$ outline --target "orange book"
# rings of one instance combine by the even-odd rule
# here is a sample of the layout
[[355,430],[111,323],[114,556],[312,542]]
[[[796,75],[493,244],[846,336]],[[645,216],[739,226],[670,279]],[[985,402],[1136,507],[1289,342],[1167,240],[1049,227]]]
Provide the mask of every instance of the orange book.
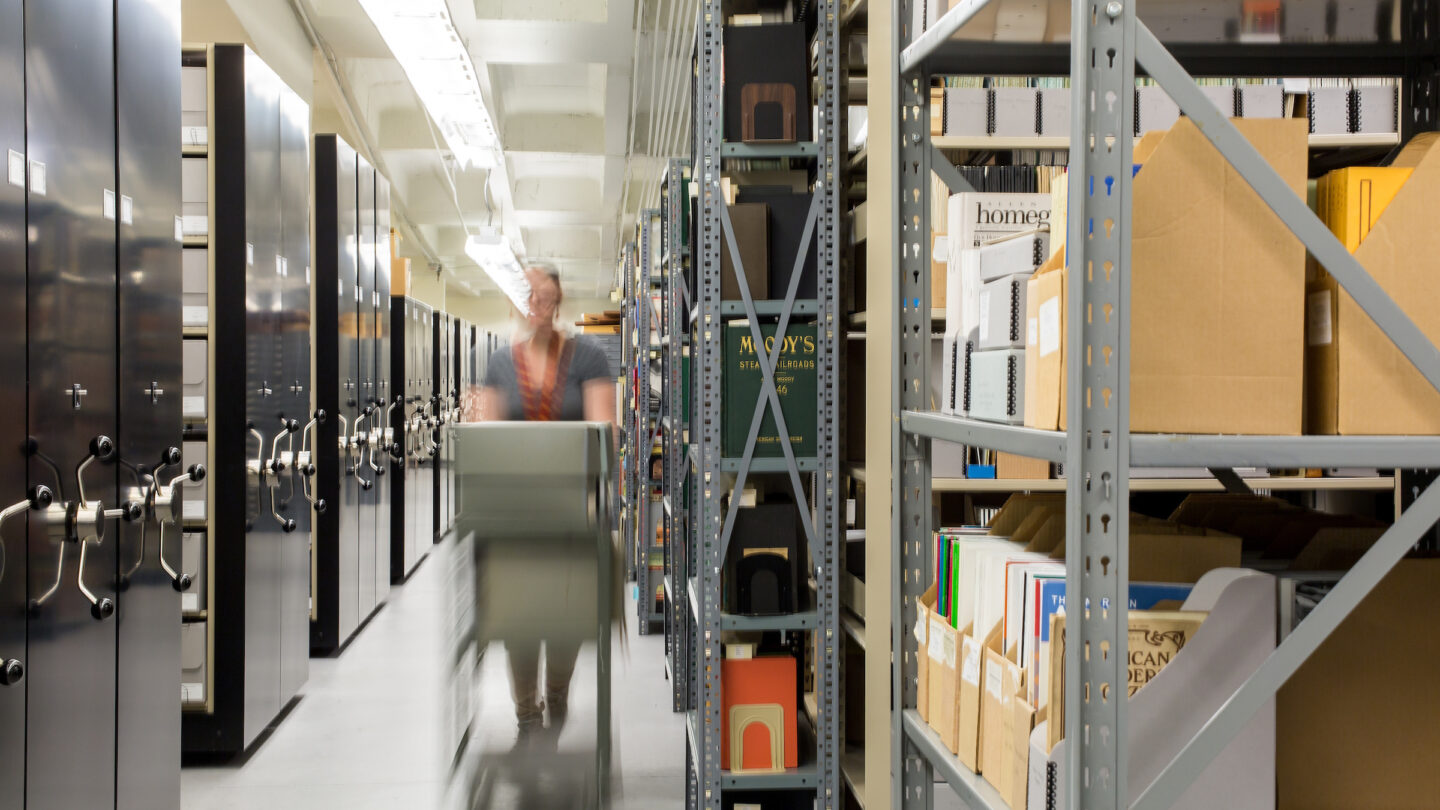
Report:
[[[797,679],[796,660],[791,656],[779,655],[745,659],[727,659],[722,662],[721,765],[723,770],[731,770],[732,732],[741,735],[736,742],[743,755],[738,770],[773,770],[777,764],[784,768],[798,768],[797,711]],[[741,724],[737,730],[731,727],[732,712]]]

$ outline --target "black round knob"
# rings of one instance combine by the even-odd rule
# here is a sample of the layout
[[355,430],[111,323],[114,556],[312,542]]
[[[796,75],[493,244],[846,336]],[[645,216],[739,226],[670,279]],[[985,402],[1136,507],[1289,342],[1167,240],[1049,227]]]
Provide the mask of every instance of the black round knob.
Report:
[[316,466],[312,463],[304,465],[301,471],[304,476],[309,477],[313,476],[316,471]]
[[362,490],[369,491],[373,486],[373,481],[365,480],[367,481],[362,481]]
[[0,666],[0,685],[9,686],[16,684],[23,679],[25,672],[23,664],[19,661],[15,659],[10,659]]
[[192,577],[187,574],[181,574],[179,577],[172,580],[172,587],[178,592],[185,592],[189,590],[193,583]]
[[204,480],[207,474],[206,467],[202,464],[193,464],[188,471],[192,481],[198,482]]
[[293,433],[300,431],[300,423],[294,419],[290,419],[285,421],[285,427],[288,432]]
[[377,476],[382,476],[386,473],[385,467],[381,466],[374,471]]
[[115,449],[113,440],[103,435],[99,435],[93,439],[90,445],[90,454],[102,461],[108,461]]
[[317,514],[325,514],[328,507],[326,500],[320,499],[315,503],[314,508]]
[[97,620],[103,620],[112,616],[115,611],[115,606],[113,601],[108,598],[103,598],[92,604],[91,609],[92,616]]
[[53,501],[53,493],[51,489],[44,485],[37,485],[32,489],[30,498],[31,504],[31,508],[38,510],[46,509],[52,505]]
[[325,423],[327,419],[327,412],[323,409],[318,409],[313,415],[316,420],[320,423]]
[[179,464],[182,459],[182,454],[180,449],[172,446],[163,451],[161,455],[161,466],[170,466]]
[[122,506],[123,518],[128,522],[135,522],[139,520],[143,517],[143,508],[139,503],[132,501],[126,501]]
[[292,519],[286,519],[282,526],[284,533],[292,533],[297,527],[296,521]]

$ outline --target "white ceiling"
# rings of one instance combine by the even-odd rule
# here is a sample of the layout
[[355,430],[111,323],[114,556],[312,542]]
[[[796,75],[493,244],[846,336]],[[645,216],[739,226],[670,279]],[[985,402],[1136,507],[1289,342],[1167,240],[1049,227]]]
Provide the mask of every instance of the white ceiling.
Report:
[[[501,227],[527,256],[557,264],[568,292],[604,296],[614,286],[616,259],[641,207],[655,206],[665,159],[688,152],[690,55],[698,0],[448,0],[451,15],[470,51],[503,144],[504,162],[494,170],[460,170],[445,152],[402,72],[356,0],[295,0],[337,68],[336,98],[350,99],[340,118],[354,117],[362,151],[371,148],[394,185],[397,213],[428,260],[441,264],[476,294],[500,294],[464,254],[465,235],[491,223]],[[325,72],[317,62],[317,84]]]

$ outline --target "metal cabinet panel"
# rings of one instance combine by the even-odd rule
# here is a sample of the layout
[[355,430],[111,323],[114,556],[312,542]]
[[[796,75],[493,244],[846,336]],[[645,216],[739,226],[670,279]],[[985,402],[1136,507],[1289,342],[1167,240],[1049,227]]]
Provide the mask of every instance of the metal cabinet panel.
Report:
[[357,203],[359,220],[357,249],[358,291],[356,306],[359,334],[358,351],[360,387],[363,423],[362,436],[365,442],[360,449],[361,460],[356,473],[360,481],[358,531],[360,553],[359,586],[360,615],[367,616],[377,607],[375,584],[377,565],[376,505],[379,493],[373,467],[373,444],[368,439],[381,415],[374,410],[377,397],[374,294],[375,290],[374,218],[375,170],[364,158],[357,158]]
[[375,362],[377,382],[378,424],[380,445],[373,449],[377,467],[376,542],[375,590],[377,605],[388,599],[391,579],[391,526],[390,513],[397,470],[391,462],[390,446],[394,440],[394,419],[399,407],[393,407],[397,386],[391,384],[390,306],[391,302],[390,221],[389,209],[390,189],[388,181],[377,172],[375,177],[373,250],[375,267],[374,274]]
[[[27,158],[30,166],[27,231],[29,432],[38,448],[29,465],[30,483],[55,487],[62,500],[79,497],[75,471],[96,435],[116,436],[116,337],[114,58],[113,0],[30,0],[25,8]],[[30,612],[26,784],[29,807],[98,808],[114,804],[116,620],[93,618],[92,603],[77,585],[82,580],[98,599],[115,599],[116,543],[112,531],[101,542],[53,542],[49,528],[64,532],[62,520],[50,526],[39,517],[30,521],[28,578],[37,609]],[[113,505],[116,501],[116,468],[93,464],[85,472],[84,497]]]
[[[181,212],[181,169],[175,158],[181,143],[180,33],[180,0],[115,0],[115,55],[119,212],[118,279],[119,424],[117,438],[121,459],[151,467],[161,462],[163,453],[180,445],[182,420],[182,357],[176,353],[182,329],[181,289],[182,249],[174,234],[174,218]],[[117,601],[116,810],[178,810],[180,802],[180,686],[179,659],[180,585],[168,571],[179,572],[183,564],[180,523],[166,515],[147,515],[141,523],[117,523],[123,591]],[[144,496],[124,469],[120,481],[126,499]],[[167,482],[184,472],[176,465],[154,471]]]
[[[0,151],[7,155],[6,176],[0,179],[0,375],[9,380],[24,380],[26,372],[26,256],[24,243],[26,164],[25,150],[23,1],[0,0],[0,77],[8,77],[0,83]],[[12,730],[0,737],[0,810],[20,810],[24,807],[25,743],[25,707],[28,672],[26,621],[20,620],[0,621],[0,664],[17,663],[21,669],[20,679],[0,688],[0,728]],[[26,517],[20,514],[0,527],[0,616],[24,617],[27,581]],[[0,447],[22,447],[26,430],[24,387],[13,385],[0,388],[0,404],[12,418],[0,421]],[[13,450],[0,456],[0,498],[7,504],[20,501],[26,490],[26,468],[23,456]]]
[[[281,304],[278,188],[280,173],[279,146],[279,105],[282,83],[269,67],[248,49],[245,54],[244,137],[245,185],[245,278],[246,422],[257,435],[247,440],[247,450],[268,461],[273,439],[280,427],[276,389],[283,389],[276,338]],[[244,622],[244,744],[247,748],[282,708],[280,682],[281,550],[286,538],[275,515],[279,508],[266,476],[250,476],[246,485],[256,491],[246,538]],[[238,430],[244,426],[216,425],[216,431]],[[217,659],[217,671],[230,665]]]
[[[286,87],[281,91],[279,124],[281,220],[280,236],[282,312],[278,325],[277,348],[282,359],[282,383],[275,392],[284,418],[293,420],[303,429],[311,415],[309,168],[309,106]],[[303,494],[303,486],[292,455],[304,443],[301,433],[291,433],[282,444],[292,454],[276,493],[283,496],[280,513],[295,521],[295,531],[281,538],[281,566],[279,570],[281,659],[280,682],[282,706],[295,696],[308,677],[311,509]]]

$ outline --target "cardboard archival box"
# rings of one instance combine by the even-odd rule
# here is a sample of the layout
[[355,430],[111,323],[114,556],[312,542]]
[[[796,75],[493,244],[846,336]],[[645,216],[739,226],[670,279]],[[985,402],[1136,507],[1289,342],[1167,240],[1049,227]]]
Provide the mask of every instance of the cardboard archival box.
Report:
[[1000,479],[1048,479],[1050,475],[1050,463],[1042,459],[1036,459],[1004,452],[997,453],[996,468],[996,477]]
[[1064,508],[1064,493],[1017,493],[1008,497],[991,522],[990,536],[1011,537],[1033,510],[1044,507]]
[[1002,628],[998,623],[982,642],[975,638],[968,627],[961,637],[961,664],[959,693],[957,745],[951,749],[966,767],[977,773],[981,773],[982,765],[980,754],[983,743],[982,708],[982,676],[987,652],[998,652],[1002,641]]
[[1403,559],[1340,625],[1278,692],[1276,751],[1278,806],[1281,810],[1332,810],[1360,808],[1414,809],[1435,807],[1440,793],[1440,769],[1435,768],[1434,755],[1440,748],[1440,694],[1433,688],[1435,673],[1440,670],[1440,649],[1435,630],[1440,614],[1433,590],[1440,577],[1440,559]]
[[917,640],[917,656],[916,660],[917,682],[917,713],[928,723],[930,718],[929,699],[929,662],[928,647],[930,618],[935,615],[935,608],[938,592],[938,585],[931,585],[921,596],[917,605],[917,621],[913,631]]
[[987,649],[984,654],[980,716],[981,720],[979,773],[1004,797],[1012,792],[1013,770],[1010,766],[1009,752],[1014,745],[1009,733],[1013,728],[1014,702],[1022,697],[1024,684],[1023,673],[1011,654],[1003,654],[995,649]]
[[[729,205],[729,215],[750,295],[753,300],[763,300],[768,296],[769,274],[769,251],[768,206],[763,203],[737,203]],[[721,293],[722,300],[731,301],[743,300],[729,243],[726,239],[722,248]]]
[[929,723],[952,753],[956,751],[956,732],[958,720],[956,699],[959,682],[959,665],[960,631],[952,627],[944,617],[937,613],[930,613],[927,629],[927,656],[926,665],[929,671],[928,697],[929,701]]
[[[1183,117],[1156,143],[1147,158],[1137,144],[1136,156],[1145,160],[1133,183],[1131,256],[1130,429],[1137,432],[1219,433],[1297,435],[1301,430],[1303,343],[1304,248],[1190,120]],[[1027,354],[1034,343],[1035,367],[1027,360],[1027,378],[1037,385],[1027,393],[1027,427],[1065,429],[1064,372],[1070,358],[1065,349],[1065,269],[1052,259],[1032,280],[1027,299]],[[1232,122],[1298,195],[1304,195],[1307,165],[1307,129],[1302,119],[1240,119]],[[1030,340],[1029,318],[1035,318],[1034,340]]]
[[[1440,137],[1428,132],[1412,139],[1390,167],[1341,169],[1321,179],[1318,198],[1321,215],[1360,264],[1432,342],[1440,341],[1440,308],[1435,307],[1434,257],[1440,254],[1440,231],[1433,226],[1433,212],[1440,208]],[[1306,316],[1307,431],[1326,434],[1440,434],[1440,396],[1358,304],[1327,274],[1319,270],[1307,288]]]

